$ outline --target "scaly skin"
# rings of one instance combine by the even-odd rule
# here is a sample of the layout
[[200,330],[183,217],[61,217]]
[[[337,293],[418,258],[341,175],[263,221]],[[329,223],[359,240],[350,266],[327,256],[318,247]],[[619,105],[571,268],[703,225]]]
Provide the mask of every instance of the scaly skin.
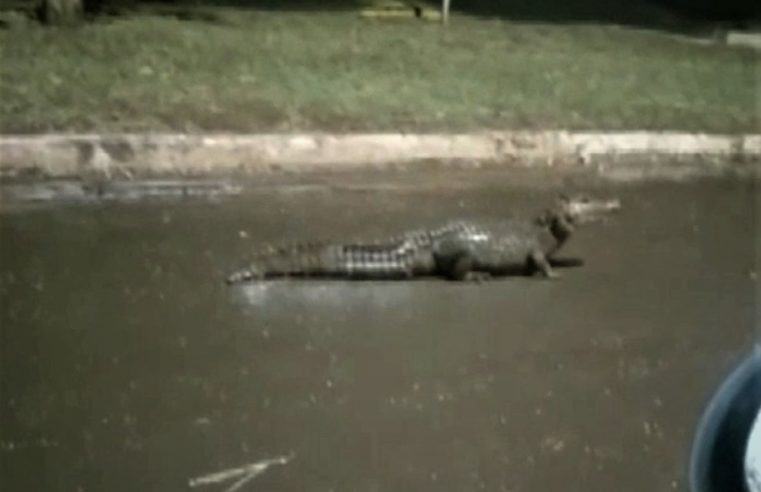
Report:
[[539,273],[550,279],[559,276],[550,266],[554,256],[568,239],[577,224],[594,220],[602,214],[620,209],[618,200],[600,201],[581,197],[559,199],[557,206],[531,221],[513,219],[494,221],[455,221],[437,229],[414,231],[387,240],[364,244],[345,244],[315,243],[284,247],[257,255],[248,267],[238,270],[226,279],[229,284],[276,277],[309,277],[322,276],[352,278],[405,279],[420,276],[441,276],[456,280],[482,280],[494,275]]

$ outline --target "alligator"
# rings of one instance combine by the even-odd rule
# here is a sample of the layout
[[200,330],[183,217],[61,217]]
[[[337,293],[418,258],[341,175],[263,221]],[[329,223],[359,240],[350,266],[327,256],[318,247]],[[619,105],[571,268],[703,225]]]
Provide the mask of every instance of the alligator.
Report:
[[546,278],[559,278],[554,267],[562,264],[555,254],[567,242],[577,225],[598,220],[621,207],[617,199],[605,200],[591,199],[585,196],[561,196],[553,207],[531,220],[513,218],[487,221],[455,220],[435,229],[415,230],[383,240],[368,243],[358,242],[337,243],[327,242],[311,242],[273,248],[256,254],[250,264],[227,277],[228,284],[279,277],[336,277],[354,279],[405,279],[434,276],[457,280],[470,280],[481,281],[494,276],[515,274],[528,275],[539,274]]

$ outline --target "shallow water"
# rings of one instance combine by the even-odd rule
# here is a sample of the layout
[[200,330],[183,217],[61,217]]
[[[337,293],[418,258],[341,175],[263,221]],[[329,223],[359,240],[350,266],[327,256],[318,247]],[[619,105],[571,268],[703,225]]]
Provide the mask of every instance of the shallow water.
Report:
[[0,482],[5,490],[187,491],[189,478],[291,452],[295,459],[256,478],[244,490],[405,491],[685,490],[684,477],[693,428],[710,392],[755,340],[758,327],[759,202],[752,183],[733,179],[596,188],[594,192],[620,196],[624,209],[613,221],[580,230],[565,252],[585,259],[585,266],[564,270],[561,281],[513,278],[477,285],[428,280],[409,282],[284,281],[227,288],[221,280],[255,246],[268,241],[380,235],[459,216],[522,214],[541,209],[557,190],[554,186],[513,186],[472,178],[468,186],[444,188],[409,185],[356,189],[315,186],[248,189],[243,195],[212,203],[201,200],[49,206],[0,214]]

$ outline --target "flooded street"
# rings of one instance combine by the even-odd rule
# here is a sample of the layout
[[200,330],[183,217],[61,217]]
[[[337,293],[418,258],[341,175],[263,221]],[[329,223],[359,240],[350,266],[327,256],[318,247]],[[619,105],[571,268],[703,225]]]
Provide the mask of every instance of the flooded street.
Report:
[[[287,464],[270,468],[240,490],[299,491],[683,491],[693,429],[710,393],[757,338],[761,215],[758,185],[746,180],[720,179],[693,182],[578,186],[513,179],[509,174],[456,174],[440,183],[397,178],[365,188],[355,182],[245,188],[242,195],[210,201],[198,199],[128,203],[76,203],[5,210],[0,216],[0,487],[9,491],[188,491],[191,478],[277,456],[293,456]],[[609,222],[580,228],[561,256],[584,258],[585,266],[563,269],[560,281],[510,277],[481,284],[463,284],[431,279],[403,282],[283,281],[227,287],[223,280],[253,249],[271,241],[379,236],[459,217],[531,215],[549,206],[558,192],[580,190],[621,199],[623,210]],[[192,488],[223,492],[233,482]]]

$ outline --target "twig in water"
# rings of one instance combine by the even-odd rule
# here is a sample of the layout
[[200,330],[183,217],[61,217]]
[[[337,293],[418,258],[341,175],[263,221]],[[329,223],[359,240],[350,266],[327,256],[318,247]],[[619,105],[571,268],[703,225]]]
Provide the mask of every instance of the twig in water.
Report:
[[241,488],[251,480],[261,474],[273,465],[286,465],[293,457],[293,453],[291,455],[268,459],[246,465],[209,474],[189,480],[189,486],[193,488],[206,485],[219,483],[234,479],[239,479],[224,491],[226,492],[235,492]]

